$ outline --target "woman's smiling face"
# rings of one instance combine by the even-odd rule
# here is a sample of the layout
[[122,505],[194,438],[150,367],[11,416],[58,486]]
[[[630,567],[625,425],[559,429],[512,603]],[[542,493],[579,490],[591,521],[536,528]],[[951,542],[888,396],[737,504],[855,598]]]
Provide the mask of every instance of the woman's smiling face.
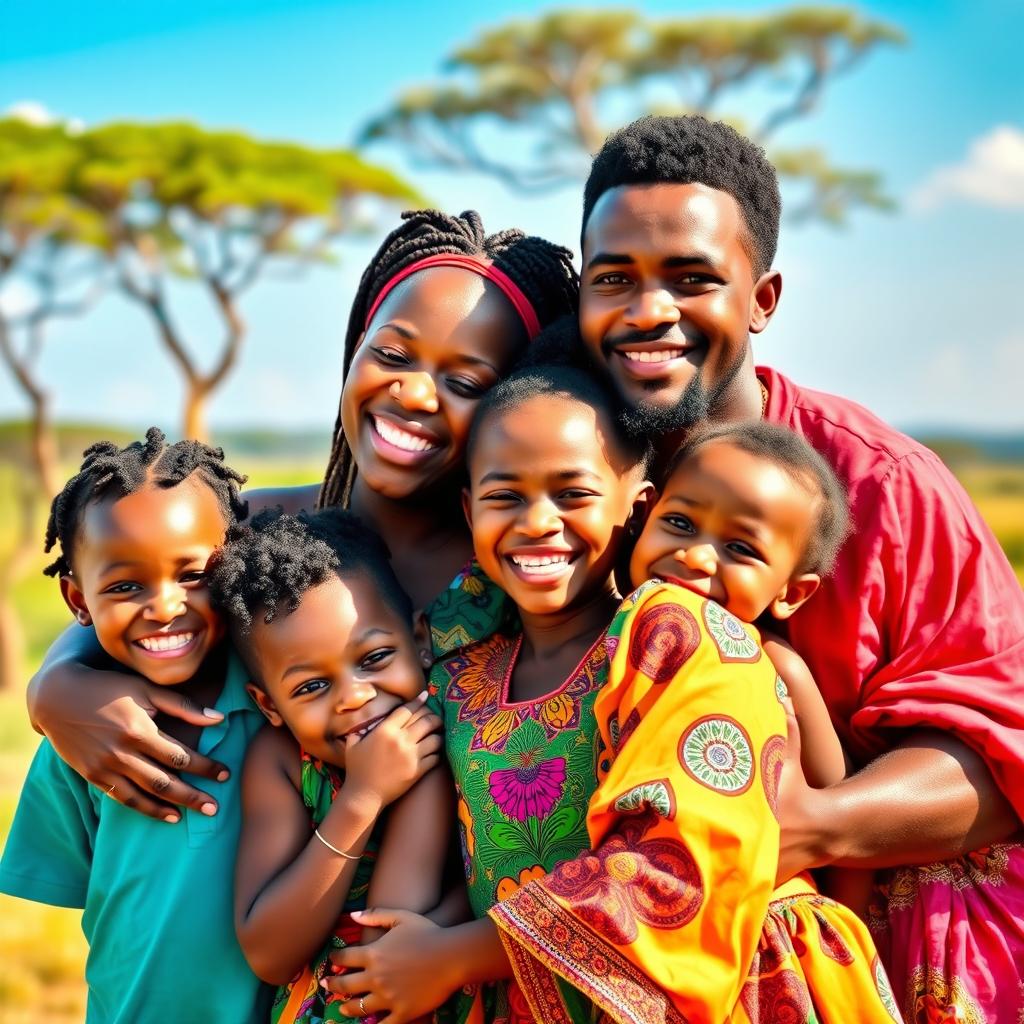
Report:
[[494,284],[463,268],[436,267],[419,271],[395,287],[377,310],[356,351],[342,390],[342,426],[361,478],[371,490],[398,501],[420,493],[451,477],[462,468],[466,438],[479,399],[503,374],[526,343],[526,331],[508,300]]

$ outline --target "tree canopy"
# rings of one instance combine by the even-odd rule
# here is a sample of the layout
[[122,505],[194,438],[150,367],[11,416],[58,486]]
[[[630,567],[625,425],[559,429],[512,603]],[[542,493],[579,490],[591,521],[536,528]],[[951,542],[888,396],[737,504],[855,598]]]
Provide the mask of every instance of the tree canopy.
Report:
[[[766,145],[782,176],[803,185],[802,198],[790,208],[795,216],[816,216],[839,224],[853,205],[890,208],[879,174],[871,170],[834,168],[820,149],[778,149],[773,139],[782,128],[818,108],[827,85],[879,47],[905,42],[901,30],[846,8],[796,7],[759,15],[649,19],[632,10],[558,10],[531,20],[514,20],[484,32],[452,53],[444,65],[452,77],[441,84],[412,87],[363,127],[359,142],[387,139],[399,142],[424,163],[492,175],[522,194],[543,191],[580,180],[608,131],[643,113],[699,113],[722,118]],[[740,101],[744,110],[757,111],[757,116],[736,117]],[[514,132],[516,144],[500,132]]]

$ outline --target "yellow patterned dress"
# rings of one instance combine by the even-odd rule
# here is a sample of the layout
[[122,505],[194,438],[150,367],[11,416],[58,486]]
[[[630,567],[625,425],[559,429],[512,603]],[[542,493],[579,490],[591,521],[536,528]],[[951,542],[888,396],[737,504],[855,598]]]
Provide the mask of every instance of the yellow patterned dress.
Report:
[[[599,734],[592,794],[586,805],[585,838],[574,854],[537,876],[521,874],[488,912],[502,933],[522,999],[510,1000],[507,1018],[569,1024],[583,1020],[646,1024],[714,1022],[830,1024],[891,1024],[901,1018],[865,927],[852,912],[817,894],[810,879],[798,878],[775,890],[779,829],[774,810],[785,745],[784,689],[754,630],[718,606],[676,586],[651,581],[626,599],[600,644],[608,664],[591,710]],[[503,783],[481,759],[474,769],[491,801],[463,812],[469,871],[486,872],[521,812],[541,825],[571,773],[550,766],[555,750],[542,745],[534,754],[547,780],[532,804],[505,801]],[[507,748],[528,716],[511,720],[502,701],[483,700],[478,691],[453,698],[474,716],[475,727],[502,738]]]

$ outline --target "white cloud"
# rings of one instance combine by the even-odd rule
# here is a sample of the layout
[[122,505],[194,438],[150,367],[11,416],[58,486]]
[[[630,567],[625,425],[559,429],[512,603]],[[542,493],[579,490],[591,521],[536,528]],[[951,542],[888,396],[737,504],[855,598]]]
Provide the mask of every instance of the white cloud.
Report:
[[923,182],[914,189],[909,198],[911,209],[928,210],[957,199],[1007,209],[1024,209],[1024,131],[1014,126],[1000,125],[973,141],[964,160],[956,164],[938,168]]
[[43,103],[32,100],[22,100],[9,105],[2,116],[18,119],[39,127],[44,127],[60,123],[64,124],[68,131],[74,134],[84,130],[84,123],[79,119],[71,119],[60,117],[48,109]]

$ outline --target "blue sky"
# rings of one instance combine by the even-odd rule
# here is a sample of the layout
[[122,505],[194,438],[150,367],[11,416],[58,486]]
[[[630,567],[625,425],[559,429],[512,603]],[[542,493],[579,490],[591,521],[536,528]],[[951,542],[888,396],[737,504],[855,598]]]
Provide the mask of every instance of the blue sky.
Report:
[[[1024,15],[1016,0],[862,4],[859,10],[901,26],[911,40],[907,47],[881,50],[830,88],[819,111],[777,137],[785,145],[821,144],[837,163],[879,168],[902,208],[895,217],[861,213],[844,232],[817,226],[784,229],[777,263],[786,280],[783,304],[770,329],[755,341],[757,356],[811,386],[852,396],[899,425],[945,424],[1007,430],[1024,428],[1024,325],[1018,305],[1024,259],[1024,84],[1018,53]],[[0,46],[0,111],[23,102],[90,124],[118,118],[149,120],[176,118],[320,145],[349,144],[362,120],[383,108],[401,88],[438,77],[444,56],[484,27],[551,8],[530,2],[340,3],[117,0],[89,4],[41,1],[7,6]],[[241,365],[213,402],[210,419],[216,424],[330,428],[337,399],[344,323],[356,280],[378,237],[344,245],[340,267],[312,271],[301,282],[261,281],[243,302],[251,328]],[[60,417],[175,425],[180,405],[180,383],[140,312],[112,294],[89,317],[53,325],[40,366]],[[580,190],[572,188],[527,201],[485,178],[421,171],[393,146],[377,145],[367,155],[405,174],[442,207],[477,207],[491,231],[514,224],[577,247]],[[757,11],[780,6],[751,2],[720,6],[665,1],[637,5],[650,16]],[[215,323],[203,303],[183,290],[180,308],[197,352]],[[0,373],[0,417],[19,415],[24,407],[13,385]]]

